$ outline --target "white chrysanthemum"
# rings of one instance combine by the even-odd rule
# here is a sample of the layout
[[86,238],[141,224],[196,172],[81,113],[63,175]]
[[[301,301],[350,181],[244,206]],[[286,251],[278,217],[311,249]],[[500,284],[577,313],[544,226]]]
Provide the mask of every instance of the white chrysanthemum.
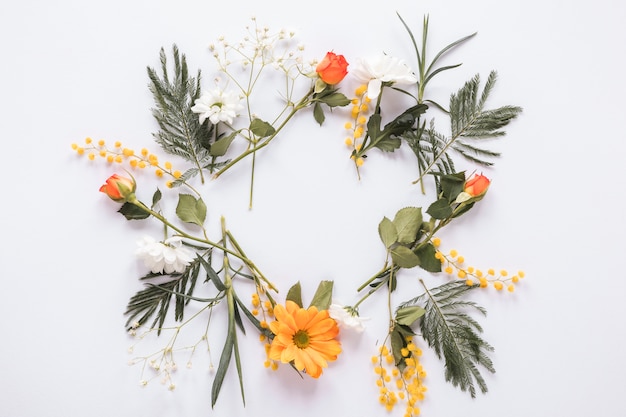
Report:
[[175,273],[182,273],[193,259],[194,255],[192,251],[182,246],[182,241],[180,237],[171,237],[162,242],[149,237],[145,237],[137,242],[139,247],[136,252],[137,256],[144,261],[145,266],[150,269],[152,273],[164,273],[168,274]]
[[412,84],[416,83],[417,79],[408,65],[401,59],[384,54],[367,58],[361,59],[354,70],[352,70],[352,74],[360,81],[368,84],[367,91],[367,96],[371,99],[378,97],[383,83]]
[[191,110],[195,113],[199,113],[199,120],[201,125],[208,118],[212,124],[216,124],[221,121],[224,122],[232,123],[234,118],[237,117],[238,113],[243,107],[240,102],[240,98],[235,92],[228,92],[217,89],[210,92],[203,93],[201,97],[196,100]]
[[330,317],[336,321],[340,327],[347,328],[354,330],[358,332],[363,332],[364,328],[363,321],[368,319],[359,317],[355,311],[349,309],[344,306],[339,304],[334,303],[330,305],[328,310]]

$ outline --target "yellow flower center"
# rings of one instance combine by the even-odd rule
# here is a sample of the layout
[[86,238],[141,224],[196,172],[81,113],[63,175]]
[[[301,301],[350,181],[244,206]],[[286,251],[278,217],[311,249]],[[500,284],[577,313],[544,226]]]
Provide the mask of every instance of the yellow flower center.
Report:
[[299,330],[294,334],[293,338],[293,342],[298,348],[303,349],[307,348],[308,347],[310,342],[310,338],[307,332],[303,330]]

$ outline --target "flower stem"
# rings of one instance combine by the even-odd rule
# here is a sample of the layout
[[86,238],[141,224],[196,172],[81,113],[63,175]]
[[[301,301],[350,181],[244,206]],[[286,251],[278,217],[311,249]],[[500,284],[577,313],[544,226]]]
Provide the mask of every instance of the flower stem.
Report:
[[314,90],[313,86],[309,91],[292,109],[279,126],[275,129],[274,133],[261,143],[257,145],[256,143],[252,146],[233,159],[216,173],[213,175],[213,179],[217,178],[237,163],[251,154],[255,154],[259,150],[266,146],[277,136],[291,118],[300,110],[308,106]]
[[189,234],[167,220],[164,216],[148,207],[143,203],[135,198],[128,201],[130,203],[140,208],[162,222],[165,226],[170,228],[176,232],[180,236],[186,239],[192,240],[196,242],[202,243],[225,252],[236,257],[246,263],[246,265],[254,265],[251,260],[240,254],[229,249],[223,245],[212,241],[207,238],[205,233],[205,238],[200,238]]

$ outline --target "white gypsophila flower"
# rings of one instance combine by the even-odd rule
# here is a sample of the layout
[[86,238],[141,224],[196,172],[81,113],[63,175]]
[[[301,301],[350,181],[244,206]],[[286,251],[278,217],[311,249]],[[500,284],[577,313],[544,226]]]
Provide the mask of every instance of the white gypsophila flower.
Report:
[[237,117],[238,113],[243,107],[240,102],[240,98],[235,92],[228,92],[217,89],[212,91],[203,93],[201,97],[195,100],[194,106],[190,109],[195,113],[199,113],[199,121],[202,125],[207,118],[215,125],[219,122],[225,122],[232,123],[234,118]]
[[352,74],[360,81],[368,84],[367,91],[367,96],[371,99],[377,98],[381,91],[382,83],[413,84],[417,82],[417,78],[404,60],[385,54],[361,59],[354,70],[352,70]]
[[144,263],[146,267],[150,269],[152,273],[165,273],[167,274],[184,272],[187,266],[194,258],[192,251],[182,246],[182,241],[180,237],[175,236],[167,239],[162,242],[149,237],[145,237],[137,242],[138,246],[136,254]]
[[363,332],[364,328],[363,321],[367,320],[367,318],[361,318],[354,310],[350,310],[341,304],[333,303],[328,309],[329,315],[337,322],[340,327],[347,328],[354,330],[359,333]]

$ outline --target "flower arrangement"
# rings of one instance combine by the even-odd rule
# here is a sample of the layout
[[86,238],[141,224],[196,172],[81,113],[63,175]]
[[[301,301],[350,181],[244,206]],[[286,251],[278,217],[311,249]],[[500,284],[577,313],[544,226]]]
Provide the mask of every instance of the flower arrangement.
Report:
[[[366,324],[360,314],[364,304],[373,294],[386,294],[390,301],[399,279],[414,279],[408,270],[444,276],[442,284],[431,288],[418,278],[422,290],[387,311],[389,326],[372,360],[381,405],[390,410],[403,403],[404,416],[416,416],[426,391],[425,372],[420,363],[421,348],[430,347],[443,362],[446,381],[473,396],[488,389],[481,372],[495,372],[489,355],[493,349],[481,336],[482,329],[474,315],[484,315],[486,310],[468,297],[481,288],[512,291],[525,274],[521,271],[513,274],[469,267],[456,250],[444,251],[437,233],[482,201],[492,184],[485,175],[455,170],[456,157],[477,165],[491,165],[498,154],[486,147],[484,138],[497,139],[505,134],[504,128],[523,111],[519,106],[485,107],[496,80],[496,72],[490,73],[482,90],[478,74],[452,93],[448,107],[429,99],[427,85],[437,75],[460,65],[438,66],[440,58],[475,36],[471,34],[448,45],[427,62],[428,17],[424,18],[421,42],[416,39],[408,24],[398,15],[415,49],[417,69],[398,57],[378,53],[350,65],[345,56],[332,51],[320,59],[304,60],[304,47],[294,44],[295,34],[258,26],[255,18],[242,42],[232,43],[223,38],[210,47],[219,74],[212,89],[203,84],[200,71],[192,77],[184,57],[174,45],[170,59],[162,48],[160,71],[148,67],[149,86],[156,105],[152,112],[158,126],[154,141],[187,170],[181,171],[144,148],[139,153],[117,142],[112,146],[87,138],[84,145],[72,144],[74,151],[93,160],[100,158],[126,172],[110,176],[99,190],[120,205],[119,212],[128,220],[153,220],[163,225],[163,238],[146,237],[139,241],[136,254],[148,270],[140,279],[147,285],[130,298],[126,311],[128,332],[138,338],[154,332],[160,336],[168,319],[180,324],[175,327],[177,335],[186,323],[220,307],[227,312],[226,332],[212,386],[211,405],[216,405],[224,379],[234,363],[243,393],[243,363],[238,347],[247,329],[253,328],[265,346],[265,366],[274,369],[283,364],[308,377],[317,378],[343,353],[340,337],[343,331],[363,332]],[[237,164],[250,161],[250,209],[253,204],[254,162],[297,113],[309,112],[321,127],[329,110],[346,118],[347,145],[359,179],[367,157],[378,151],[393,152],[408,148],[415,156],[418,176],[414,182],[424,195],[434,196],[428,207],[402,207],[390,218],[384,216],[378,225],[383,267],[355,290],[360,299],[348,307],[334,303],[333,281],[321,281],[309,303],[305,303],[300,283],[291,284],[285,296],[249,257],[221,218],[219,238],[208,237],[206,195],[199,188],[209,175],[214,181]],[[148,366],[174,390],[173,373],[177,366],[175,336],[156,355],[135,360]],[[256,101],[261,83],[279,78],[283,106],[274,112]],[[157,189],[147,204],[138,197],[144,193],[135,177],[148,168],[166,181],[167,194]],[[413,103],[391,118],[383,111],[387,91],[403,92]],[[440,112],[450,122],[447,134],[425,119],[431,111]],[[360,84],[352,96],[340,91],[345,77],[353,77]],[[200,286],[210,288],[211,297],[196,295]],[[168,201],[172,198],[177,199],[173,215]],[[206,332],[192,350],[206,342]],[[197,306],[189,318],[189,304]],[[235,153],[233,143],[243,144]],[[142,385],[148,384],[149,378],[143,375]]]

